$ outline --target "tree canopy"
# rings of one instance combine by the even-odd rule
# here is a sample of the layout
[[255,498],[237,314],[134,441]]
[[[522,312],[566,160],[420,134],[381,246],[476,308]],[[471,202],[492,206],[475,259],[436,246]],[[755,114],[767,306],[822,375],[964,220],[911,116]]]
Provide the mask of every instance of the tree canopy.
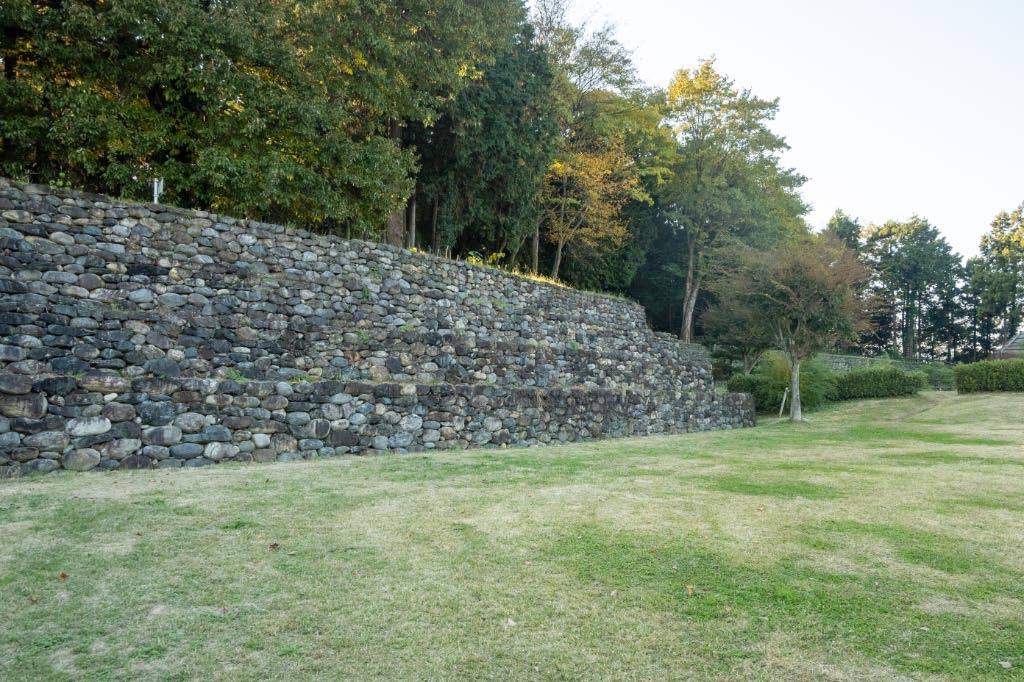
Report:
[[395,119],[429,123],[488,58],[495,45],[508,41],[524,8],[511,0],[382,3],[359,0],[290,1],[122,0],[113,3],[11,0],[0,5],[0,24],[5,34],[4,79],[0,87],[0,173],[46,183],[58,179],[75,186],[133,198],[146,198],[153,177],[165,177],[166,201],[367,236],[377,235],[383,218],[411,192],[415,155],[388,135]]

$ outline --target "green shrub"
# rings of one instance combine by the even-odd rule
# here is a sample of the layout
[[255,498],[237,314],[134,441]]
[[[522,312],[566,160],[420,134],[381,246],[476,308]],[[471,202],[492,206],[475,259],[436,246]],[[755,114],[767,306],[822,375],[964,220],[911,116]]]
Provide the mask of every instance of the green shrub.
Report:
[[1017,392],[1024,391],[1024,358],[1015,360],[1005,360],[983,361],[971,364],[959,365],[954,369],[957,392],[962,393],[1005,391],[1012,391]]
[[891,365],[882,364],[858,368],[836,376],[836,395],[839,400],[878,398],[913,395],[926,386],[928,376],[923,372],[908,372]]
[[765,386],[766,382],[765,378],[761,376],[753,374],[734,374],[728,379],[726,384],[727,388],[730,392],[743,393],[750,393],[754,398],[758,410],[763,412],[762,403],[765,399],[762,393],[767,390]]
[[[771,352],[765,354],[751,374],[737,374],[729,379],[727,386],[730,391],[752,393],[758,412],[778,412],[785,391],[789,386],[789,365],[784,355],[778,352]],[[801,406],[805,410],[812,410],[823,405],[834,397],[834,375],[822,364],[815,360],[802,363],[800,375]]]

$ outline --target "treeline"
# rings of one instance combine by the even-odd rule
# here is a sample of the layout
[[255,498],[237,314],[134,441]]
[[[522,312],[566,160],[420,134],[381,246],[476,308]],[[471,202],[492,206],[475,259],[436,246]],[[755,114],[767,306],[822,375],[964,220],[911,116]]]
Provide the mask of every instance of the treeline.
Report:
[[871,275],[869,290],[874,299],[871,330],[846,347],[866,355],[887,355],[968,363],[989,357],[1020,330],[1024,311],[1024,204],[1011,211],[998,213],[981,239],[979,255],[965,260],[953,250],[937,228],[921,217],[864,226],[840,210],[831,218],[826,231],[845,241],[869,267]]
[[[779,106],[737,86],[709,60],[679,71],[665,89],[640,82],[627,50],[616,40],[613,27],[572,24],[564,0],[536,0],[528,12],[522,0],[318,0],[7,0],[0,4],[3,76],[0,86],[0,174],[29,181],[72,186],[147,201],[153,178],[165,178],[163,200],[481,261],[503,268],[546,274],[581,288],[622,293],[641,301],[656,327],[711,343],[726,357],[750,356],[741,310],[728,310],[730,273],[746,251],[771,253],[807,236],[800,174],[779,162],[787,143],[769,128]],[[933,227],[922,220],[865,227],[839,212],[829,228],[870,266],[874,325],[846,349],[954,359],[984,356],[1020,326],[1022,228],[1020,210],[999,216],[979,258],[962,265]]]

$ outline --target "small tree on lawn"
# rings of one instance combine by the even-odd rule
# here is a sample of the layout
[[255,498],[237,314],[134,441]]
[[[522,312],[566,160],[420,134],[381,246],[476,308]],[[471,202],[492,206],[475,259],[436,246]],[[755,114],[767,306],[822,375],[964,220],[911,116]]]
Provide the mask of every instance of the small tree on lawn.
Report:
[[742,258],[736,276],[721,283],[718,293],[723,308],[736,310],[737,315],[758,320],[758,324],[769,330],[776,346],[782,351],[789,363],[791,392],[790,419],[797,422],[802,420],[799,381],[801,363],[820,351],[830,348],[838,341],[855,338],[867,323],[869,303],[862,293],[869,274],[854,252],[834,237],[806,236],[793,241],[783,243],[769,251],[749,252]]

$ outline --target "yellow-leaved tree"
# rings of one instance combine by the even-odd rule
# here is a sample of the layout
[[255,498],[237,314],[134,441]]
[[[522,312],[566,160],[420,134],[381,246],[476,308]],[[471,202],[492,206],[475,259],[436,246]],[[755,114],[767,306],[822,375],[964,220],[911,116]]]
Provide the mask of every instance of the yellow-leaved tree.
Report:
[[628,233],[620,210],[638,189],[638,178],[631,158],[627,155],[622,140],[614,139],[597,148],[574,150],[564,154],[549,167],[544,190],[544,218],[547,238],[557,247],[550,277],[557,278],[565,246],[573,243],[596,249],[616,247],[622,244]]

